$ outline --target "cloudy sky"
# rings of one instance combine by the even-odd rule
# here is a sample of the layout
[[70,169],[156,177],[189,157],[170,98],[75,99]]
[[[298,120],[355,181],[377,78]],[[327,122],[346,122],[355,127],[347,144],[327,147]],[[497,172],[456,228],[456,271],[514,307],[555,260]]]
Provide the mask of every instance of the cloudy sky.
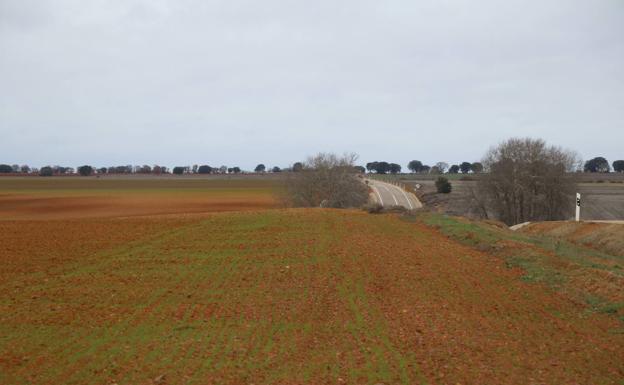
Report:
[[319,151],[358,152],[362,161],[385,160],[405,164],[410,160],[459,162],[479,160],[489,146],[511,136],[532,136],[578,151],[585,159],[602,154],[611,161],[624,158],[624,0],[385,0],[263,0],[0,0],[0,163],[82,165],[148,164],[183,165],[201,163],[252,168],[259,162],[283,167]]

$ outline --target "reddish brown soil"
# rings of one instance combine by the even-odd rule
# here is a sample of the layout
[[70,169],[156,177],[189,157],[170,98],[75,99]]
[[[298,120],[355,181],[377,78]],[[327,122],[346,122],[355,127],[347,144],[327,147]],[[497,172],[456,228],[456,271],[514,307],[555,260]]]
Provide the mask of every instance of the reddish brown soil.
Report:
[[216,196],[209,194],[202,196],[196,194],[192,195],[178,195],[168,194],[140,196],[136,195],[100,196],[102,195],[73,197],[63,196],[55,197],[32,195],[0,195],[0,219],[21,220],[41,219],[46,220],[109,217],[118,217],[152,215],[186,213],[198,213],[249,210],[272,208],[277,206],[275,199],[269,194],[257,194],[251,193],[245,196],[240,195],[229,197],[225,194]]
[[239,176],[241,177],[203,178],[165,178],[143,177],[114,178],[0,178],[0,220],[47,220],[136,216],[234,211],[273,208],[278,205],[275,195],[281,185],[279,181],[268,178],[257,178],[253,176]]
[[0,222],[0,233],[5,235],[0,251],[0,313],[0,384],[123,384],[247,384],[363,384],[367,383],[406,384],[617,384],[624,376],[624,337],[620,321],[604,314],[589,314],[584,307],[537,284],[522,282],[520,270],[507,269],[500,259],[459,244],[427,226],[402,221],[394,216],[319,209],[210,214],[205,216]]

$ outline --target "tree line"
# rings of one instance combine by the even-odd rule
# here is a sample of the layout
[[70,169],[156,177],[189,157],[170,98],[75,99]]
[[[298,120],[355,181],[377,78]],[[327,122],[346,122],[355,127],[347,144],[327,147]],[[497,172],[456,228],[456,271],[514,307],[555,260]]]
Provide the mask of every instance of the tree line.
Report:
[[[246,173],[239,166],[231,167],[223,166],[217,167],[213,167],[208,165],[176,166],[172,168],[158,165],[151,166],[147,165],[128,165],[105,167],[96,167],[89,165],[80,166],[75,168],[55,165],[38,168],[25,165],[18,165],[0,164],[0,174],[18,174],[29,175],[52,176],[80,175],[82,176],[124,174],[149,174],[153,175],[172,174],[178,175],[187,174],[233,174]],[[267,169],[264,164],[258,164],[254,170],[255,173],[276,172],[280,172],[284,170],[277,166]],[[293,168],[287,168],[283,171],[288,171]]]
[[[604,157],[596,157],[589,160],[584,163],[583,171],[591,173],[609,173],[611,170],[609,163]],[[612,163],[612,167],[614,172],[624,172],[624,160],[617,160]]]
[[[155,165],[128,165],[105,167],[96,167],[85,165],[75,168],[55,165],[38,168],[15,164],[0,164],[0,174],[32,174],[44,176],[81,175],[85,176],[94,175],[119,174],[151,174],[155,175],[168,174],[182,175],[187,174],[233,174],[246,173],[239,167],[229,167],[225,166],[213,167],[208,165],[176,166],[171,169],[165,166]],[[424,174],[454,174],[481,173],[485,171],[482,162],[463,162],[451,165],[445,162],[438,162],[434,165],[430,166],[418,160],[412,160],[407,164],[407,168],[411,173]],[[619,173],[624,172],[624,160],[616,160],[610,164],[604,157],[596,157],[586,161],[583,165],[582,171],[588,173],[608,173],[612,171]],[[367,162],[365,166],[353,166],[355,171],[362,173],[366,172],[380,174],[399,174],[402,170],[402,166],[396,163],[381,161]],[[300,172],[304,167],[303,162],[296,162],[290,167],[283,169],[277,166],[270,168],[261,163],[254,168],[253,172],[258,173],[270,172],[275,174],[284,171]]]
[[[452,174],[473,172],[474,173],[479,173],[483,172],[483,165],[479,162],[463,162],[458,165],[450,165],[445,162],[439,162],[432,166],[427,165],[418,160],[413,160],[408,163],[407,167],[412,173],[425,174],[440,174],[447,173]],[[369,173],[386,174],[397,174],[401,172],[402,168],[399,164],[382,161],[368,162],[365,168]]]
[[[432,166],[427,165],[418,160],[413,160],[408,163],[407,167],[412,173],[425,174],[442,174],[446,173],[451,174],[483,173],[485,171],[484,166],[481,162],[469,162],[465,161],[458,164],[449,165],[447,162],[439,162]],[[584,162],[582,171],[587,173],[608,173],[612,170],[619,173],[624,172],[624,160],[616,160],[610,166],[608,161],[603,157],[596,157]],[[396,174],[401,173],[402,168],[399,164],[383,161],[375,161],[366,164],[365,169],[368,173],[387,174]],[[363,173],[365,167],[359,167]],[[574,171],[580,171],[582,170],[571,170]]]

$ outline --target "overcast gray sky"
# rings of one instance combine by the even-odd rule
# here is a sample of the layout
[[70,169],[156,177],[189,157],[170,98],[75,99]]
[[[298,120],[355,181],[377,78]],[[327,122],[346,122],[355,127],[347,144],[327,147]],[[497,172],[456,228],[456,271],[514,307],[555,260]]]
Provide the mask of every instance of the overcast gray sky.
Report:
[[259,162],[282,167],[320,151],[357,152],[362,162],[384,160],[405,164],[410,160],[459,162],[479,160],[489,146],[511,136],[532,136],[578,151],[586,159],[602,154],[611,161],[624,158],[624,1],[620,0],[400,0],[298,0],[0,0],[0,163],[81,165],[150,164],[181,165],[202,164],[253,167]]

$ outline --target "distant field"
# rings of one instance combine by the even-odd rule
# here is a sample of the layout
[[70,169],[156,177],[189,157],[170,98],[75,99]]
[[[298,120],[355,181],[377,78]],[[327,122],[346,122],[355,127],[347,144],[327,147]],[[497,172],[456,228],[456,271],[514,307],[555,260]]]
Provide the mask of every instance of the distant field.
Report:
[[38,221],[1,221],[0,270],[0,384],[19,384],[425,384],[619,383],[624,372],[624,323],[617,318],[622,294],[620,260],[606,254],[589,258],[585,251],[488,226],[432,215],[410,220],[391,215],[370,215],[360,211],[301,209],[208,214],[203,216],[171,216]]
[[579,191],[582,195],[582,200],[581,219],[590,220],[624,220],[624,184],[618,183],[581,183],[579,186]]
[[128,216],[246,210],[271,208],[276,206],[275,192],[279,187],[279,181],[274,178],[259,178],[251,176],[230,178],[154,178],[138,177],[134,178],[56,177],[49,178],[31,177],[0,177],[0,220],[13,219],[56,219]]
[[[599,176],[591,175],[582,177],[583,182],[578,184],[578,190],[583,196],[583,206],[581,212],[581,218],[587,220],[624,220],[624,175],[616,174],[610,174]],[[453,190],[451,194],[438,194],[430,196],[436,192],[434,178],[424,178],[418,175],[405,175],[400,177],[394,176],[387,176],[383,178],[413,186],[418,183],[421,187],[420,192],[431,195],[422,199],[426,205],[439,207],[440,211],[455,215],[471,215],[471,194],[476,186],[476,180],[461,180],[464,176],[453,175],[451,179]],[[573,218],[575,211],[575,196],[570,196],[570,203],[569,218]],[[592,176],[596,180],[602,182],[587,182]],[[472,175],[468,178],[475,179]]]

